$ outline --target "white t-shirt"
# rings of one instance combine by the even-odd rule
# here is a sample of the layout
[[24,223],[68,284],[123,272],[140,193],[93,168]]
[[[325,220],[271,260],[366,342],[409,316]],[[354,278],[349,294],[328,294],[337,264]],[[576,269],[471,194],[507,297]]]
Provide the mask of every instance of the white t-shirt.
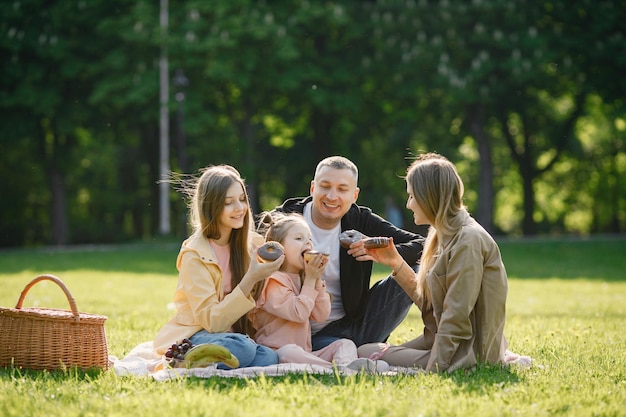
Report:
[[312,233],[314,249],[320,251],[329,253],[329,262],[324,271],[322,277],[326,282],[327,291],[331,296],[331,311],[327,320],[323,322],[317,322],[311,321],[311,329],[313,335],[325,326],[330,322],[337,320],[345,316],[345,312],[343,308],[340,285],[340,280],[339,253],[340,247],[339,236],[341,232],[341,223],[329,230],[319,228],[313,223],[311,215],[311,207],[312,203],[308,203],[305,207],[303,213],[306,220],[310,227]]

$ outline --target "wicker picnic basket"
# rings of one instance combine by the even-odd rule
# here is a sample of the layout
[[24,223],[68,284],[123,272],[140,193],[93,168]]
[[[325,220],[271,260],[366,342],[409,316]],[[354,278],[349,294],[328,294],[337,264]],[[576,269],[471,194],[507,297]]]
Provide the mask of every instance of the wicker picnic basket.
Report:
[[[54,275],[44,274],[33,279],[23,290],[15,308],[0,308],[0,367],[11,367],[39,370],[54,370],[75,367],[82,369],[109,369],[108,349],[104,326],[107,317],[79,312],[75,301],[64,283]],[[50,280],[57,284],[64,292],[70,305],[71,311],[58,309],[42,308],[21,308],[27,293],[34,285],[43,280]]]

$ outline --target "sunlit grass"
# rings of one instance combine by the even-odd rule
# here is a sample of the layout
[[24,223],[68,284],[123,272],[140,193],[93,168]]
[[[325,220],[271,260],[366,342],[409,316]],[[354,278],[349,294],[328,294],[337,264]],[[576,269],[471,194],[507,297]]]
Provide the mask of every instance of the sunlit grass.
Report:
[[[163,382],[138,377],[120,378],[113,372],[41,372],[0,369],[0,416],[163,416],[182,415],[205,416],[342,416],[346,415],[381,416],[553,416],[623,416],[626,408],[626,290],[625,239],[583,241],[507,241],[500,244],[510,279],[506,334],[512,350],[533,357],[541,367],[517,370],[485,365],[469,372],[461,371],[448,375],[388,376],[289,375],[284,377],[185,379]],[[168,308],[176,282],[175,259],[178,245],[132,245],[115,248],[65,251],[0,251],[0,306],[13,307],[26,283],[41,273],[51,273],[60,277],[69,288],[81,311],[108,316],[106,331],[111,355],[122,357],[139,343],[149,340],[172,313]],[[29,292],[24,306],[68,308],[64,294],[52,282],[41,282]],[[418,311],[414,307],[405,321],[390,337],[391,343],[400,343],[420,334],[422,327]],[[390,271],[377,265],[375,281]]]

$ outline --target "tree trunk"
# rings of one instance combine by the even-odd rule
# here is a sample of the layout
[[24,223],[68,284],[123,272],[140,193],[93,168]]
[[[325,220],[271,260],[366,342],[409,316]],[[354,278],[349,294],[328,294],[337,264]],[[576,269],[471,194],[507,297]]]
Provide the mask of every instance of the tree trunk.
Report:
[[494,234],[493,212],[494,202],[493,173],[493,166],[491,145],[490,140],[485,133],[484,126],[484,109],[477,106],[471,106],[468,112],[470,129],[478,144],[479,160],[478,204],[478,209],[476,215],[476,219],[489,233]]
[[524,212],[522,224],[522,232],[524,236],[532,236],[536,234],[536,224],[534,219],[535,199],[533,184],[535,179],[535,171],[532,167],[533,161],[529,150],[521,156],[521,165],[520,170],[522,175],[523,195],[523,210]]
[[312,141],[313,145],[313,152],[316,156],[315,164],[327,157],[330,156],[332,151],[330,146],[332,135],[332,128],[334,123],[333,116],[329,115],[318,108],[313,108],[311,119],[311,126],[313,133]]
[[[139,127],[141,142],[141,149],[144,151],[142,164],[145,163],[148,168],[148,176],[152,179],[156,177],[157,181],[151,180],[148,193],[147,200],[142,202],[135,218],[139,225],[138,233],[142,238],[146,235],[154,236],[159,231],[160,217],[159,194],[160,190],[157,182],[159,179],[159,147],[154,146],[154,138],[159,136],[158,125],[150,123],[142,123]],[[144,230],[146,225],[149,230]]]
[[[508,118],[506,113],[501,111],[499,114],[499,119],[504,137],[506,141],[513,159],[518,165],[522,181],[523,193],[523,210],[522,231],[523,235],[534,235],[536,232],[536,225],[534,219],[535,198],[533,184],[538,172],[534,167],[534,163],[531,140],[529,134],[524,134],[523,150],[519,151],[515,140],[507,127],[507,122]],[[527,124],[523,122],[524,118],[522,116],[522,124],[525,129],[530,129]]]
[[[67,207],[65,181],[63,174],[58,165],[60,148],[57,132],[48,119],[43,119],[40,122],[39,136],[40,134],[39,146],[48,181],[51,198],[50,204],[51,242],[54,245],[61,246],[67,244],[68,236]],[[47,136],[52,136],[52,143],[47,147]]]
[[250,202],[250,209],[253,214],[260,214],[260,200],[258,190],[257,166],[254,159],[259,156],[256,151],[256,130],[253,122],[254,108],[249,100],[245,100],[245,120],[243,120],[241,128],[246,145],[245,150],[245,165],[242,174],[246,180],[248,197]]
[[615,233],[620,233],[621,230],[620,225],[620,220],[619,216],[620,210],[620,188],[621,190],[620,177],[618,167],[618,153],[617,146],[615,146],[610,156],[610,168],[611,176],[614,178],[612,190],[609,197],[610,199],[611,211],[610,232]]
[[54,245],[61,246],[67,244],[68,234],[67,205],[65,181],[63,175],[57,167],[55,162],[50,163],[49,175],[52,199],[52,214],[51,218],[52,222],[52,242]]

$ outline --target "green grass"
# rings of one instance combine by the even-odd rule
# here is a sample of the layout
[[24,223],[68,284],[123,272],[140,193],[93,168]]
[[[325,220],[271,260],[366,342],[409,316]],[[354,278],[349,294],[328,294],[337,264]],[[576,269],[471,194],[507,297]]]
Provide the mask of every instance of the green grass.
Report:
[[[118,377],[112,372],[41,372],[0,369],[0,416],[7,416],[247,416],[510,416],[626,416],[626,238],[596,238],[583,240],[530,240],[504,241],[500,244],[510,280],[506,333],[512,350],[532,356],[543,368],[518,369],[484,366],[472,371],[460,371],[447,375],[391,376],[351,376],[290,375],[282,377],[187,379],[159,382],[139,377]],[[13,308],[24,286],[40,273],[51,273],[60,277],[72,292],[80,311],[105,315],[110,354],[121,358],[140,342],[149,340],[172,313],[168,308],[176,282],[175,259],[179,244],[156,244],[68,250],[22,250],[0,251],[0,306]],[[23,306],[69,308],[62,291],[50,282],[40,282],[29,293]],[[390,342],[400,343],[418,335],[421,329],[418,311],[414,308],[405,321],[391,336]],[[376,267],[376,280],[389,272],[384,268]]]

